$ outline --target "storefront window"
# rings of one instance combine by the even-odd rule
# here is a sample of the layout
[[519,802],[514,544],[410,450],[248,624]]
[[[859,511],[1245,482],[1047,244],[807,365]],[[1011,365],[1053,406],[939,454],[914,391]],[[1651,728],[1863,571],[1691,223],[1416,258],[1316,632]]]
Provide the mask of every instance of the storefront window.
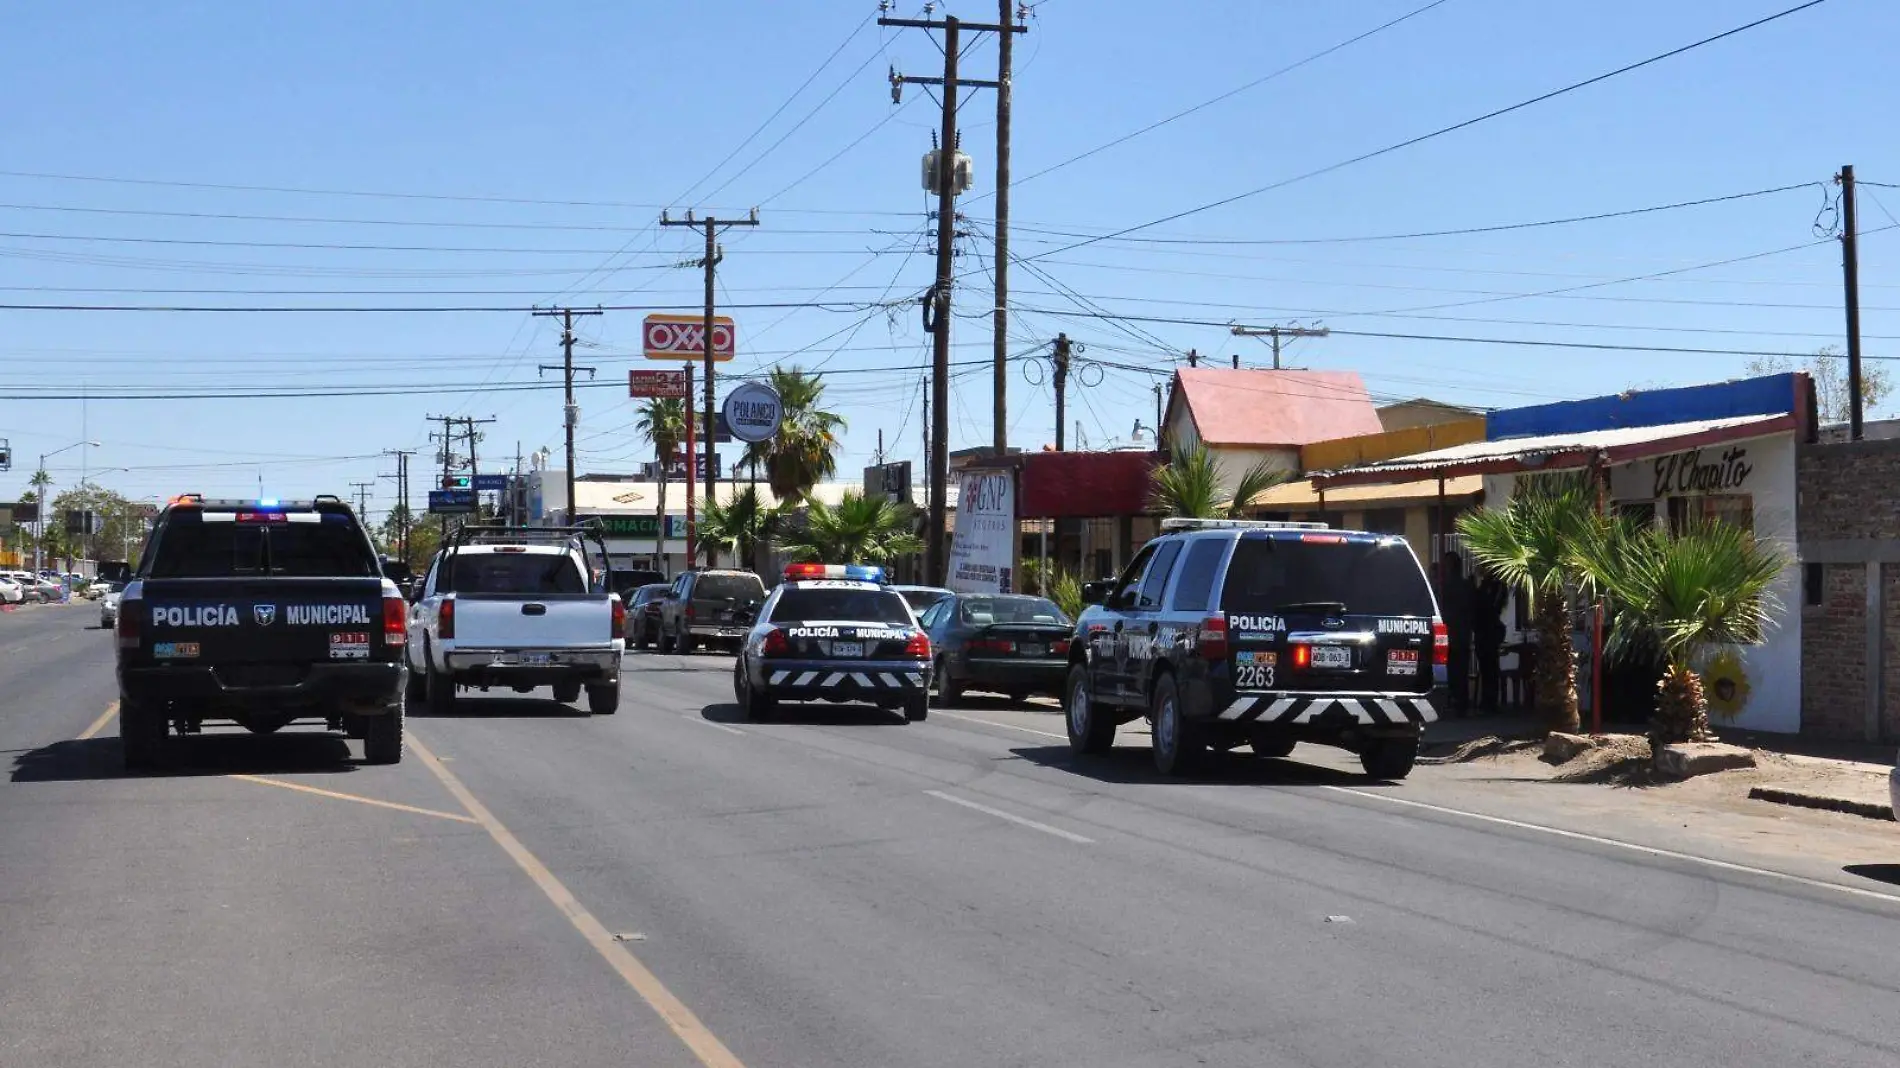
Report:
[[1729,523],[1751,531],[1753,527],[1752,495],[1743,494],[1721,494],[1691,497],[1676,497],[1669,500],[1669,521],[1672,532],[1679,533],[1692,525],[1714,521]]

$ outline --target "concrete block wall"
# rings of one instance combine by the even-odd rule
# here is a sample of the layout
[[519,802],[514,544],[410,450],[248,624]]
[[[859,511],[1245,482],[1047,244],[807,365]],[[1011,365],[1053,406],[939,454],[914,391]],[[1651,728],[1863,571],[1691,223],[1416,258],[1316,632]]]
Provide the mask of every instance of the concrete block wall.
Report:
[[[1802,608],[1802,731],[1816,736],[1860,740],[1900,740],[1900,440],[1872,440],[1802,446],[1797,455],[1798,510],[1797,527],[1804,562],[1833,559],[1824,564],[1822,604]],[[1868,673],[1877,667],[1868,663],[1868,568],[1879,568],[1882,615],[1879,625],[1879,672],[1884,683],[1875,739],[1867,738]],[[1867,562],[1848,562],[1849,556],[1860,556]]]

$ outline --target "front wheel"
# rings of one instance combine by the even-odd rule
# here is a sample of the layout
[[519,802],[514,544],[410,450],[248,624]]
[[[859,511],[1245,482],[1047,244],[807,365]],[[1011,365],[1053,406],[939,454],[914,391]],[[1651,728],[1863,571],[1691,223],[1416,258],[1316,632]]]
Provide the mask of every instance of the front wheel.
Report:
[[434,672],[432,662],[425,674],[426,705],[430,716],[451,716],[455,712],[457,700],[455,687],[452,674]]
[[903,710],[906,721],[912,723],[926,721],[928,714],[928,702],[923,695],[904,698]]
[[933,687],[930,703],[941,709],[953,707],[961,698],[963,693],[963,687],[954,681],[950,674],[947,660],[939,658],[934,670]]
[[1156,680],[1151,704],[1153,756],[1156,770],[1165,776],[1182,776],[1193,770],[1205,752],[1206,746],[1198,725],[1184,718],[1181,712],[1177,686],[1172,674],[1163,674]]
[[741,702],[745,718],[751,722],[761,722],[771,719],[777,711],[777,702],[768,691],[762,691],[753,685],[748,671],[740,673],[739,682],[742,693]]
[[681,655],[690,655],[694,648],[694,640],[689,631],[683,630],[675,637],[675,651]]
[[578,681],[564,681],[554,685],[553,692],[555,700],[562,703],[572,703],[580,699],[582,688],[582,684]]
[[590,713],[597,715],[610,715],[617,712],[620,698],[620,688],[618,683],[588,686],[586,690],[587,703]]
[[1375,738],[1366,743],[1360,754],[1362,767],[1369,777],[1385,780],[1400,780],[1406,778],[1414,766],[1418,752],[1418,738],[1408,737]]
[[1113,745],[1116,722],[1093,704],[1091,680],[1086,666],[1078,664],[1071,668],[1065,690],[1065,717],[1071,751],[1079,755],[1091,755],[1107,752]]

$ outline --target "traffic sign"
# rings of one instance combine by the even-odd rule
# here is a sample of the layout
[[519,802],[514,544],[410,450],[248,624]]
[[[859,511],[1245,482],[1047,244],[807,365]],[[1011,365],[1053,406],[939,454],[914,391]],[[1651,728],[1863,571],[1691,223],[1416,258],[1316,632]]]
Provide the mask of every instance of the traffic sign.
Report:
[[473,489],[479,492],[502,492],[507,489],[509,477],[503,474],[492,474],[490,475],[476,475],[473,479]]
[[782,416],[782,401],[776,391],[763,383],[747,381],[742,383],[730,392],[725,402],[723,413],[734,437],[749,444],[771,439],[777,432]]
[[682,370],[648,370],[634,369],[629,371],[629,396],[635,398],[686,398],[690,396],[690,384],[686,372]]
[[428,511],[432,514],[469,514],[476,511],[476,492],[471,489],[430,490],[428,497]]
[[[645,357],[649,359],[675,361],[702,358],[704,353],[704,316],[655,313],[645,317],[643,328]],[[714,359],[721,362],[732,360],[734,353],[736,330],[731,317],[715,316],[713,334]]]

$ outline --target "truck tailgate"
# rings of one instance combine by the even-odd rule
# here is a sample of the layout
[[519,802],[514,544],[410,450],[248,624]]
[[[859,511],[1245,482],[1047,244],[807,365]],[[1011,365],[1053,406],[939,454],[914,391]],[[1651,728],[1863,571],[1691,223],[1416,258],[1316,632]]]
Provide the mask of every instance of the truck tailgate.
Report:
[[192,662],[215,665],[390,659],[383,632],[382,579],[367,577],[246,580],[242,578],[156,579],[146,581],[138,604],[140,652],[158,662]]
[[613,641],[613,614],[606,594],[551,594],[534,596],[454,593],[455,645],[463,649],[536,649],[599,648]]

